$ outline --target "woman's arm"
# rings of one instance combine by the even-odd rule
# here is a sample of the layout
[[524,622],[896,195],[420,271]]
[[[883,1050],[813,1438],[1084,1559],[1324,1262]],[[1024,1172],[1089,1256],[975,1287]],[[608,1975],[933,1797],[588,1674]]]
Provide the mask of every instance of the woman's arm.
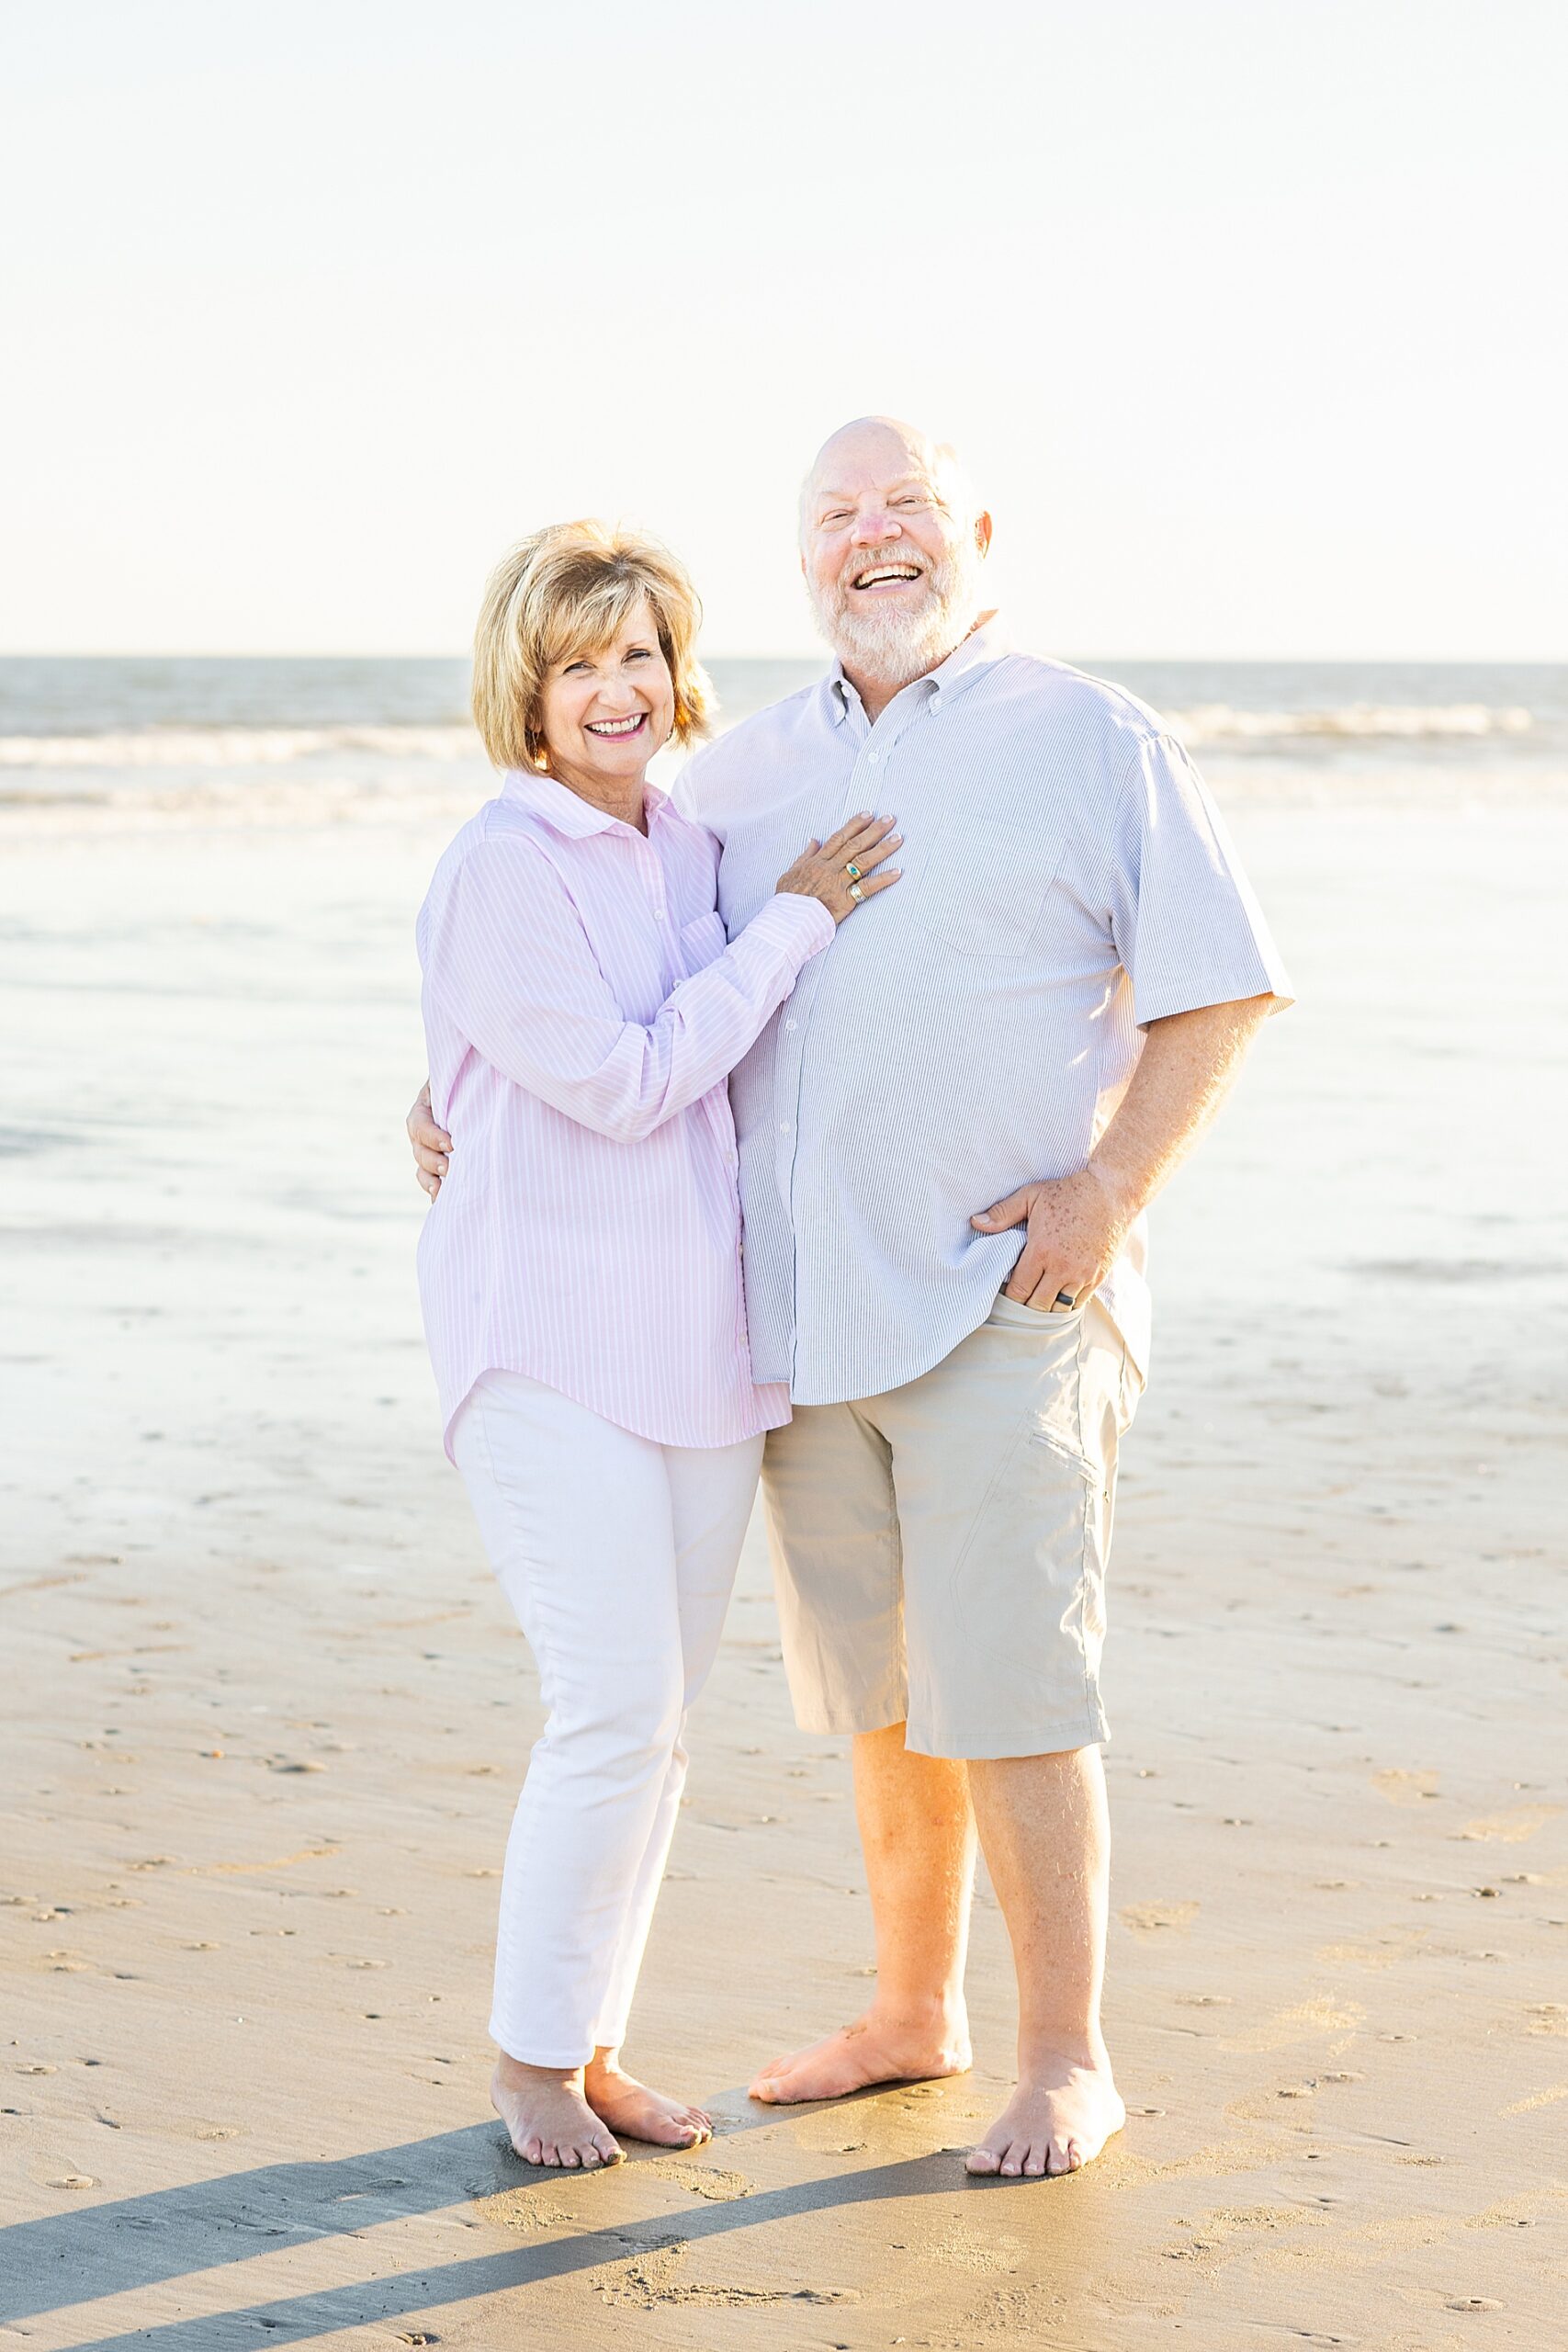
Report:
[[779,892],[714,963],[677,986],[650,1023],[627,1021],[607,986],[576,908],[547,858],[525,837],[493,836],[475,846],[422,930],[422,953],[431,994],[477,1051],[516,1083],[584,1125],[616,1140],[638,1141],[707,1091],[732,1070],[792,988],[802,965],[827,944],[851,902],[842,866],[852,860],[867,874],[863,897],[897,877],[869,873],[887,853],[886,827],[861,820],[824,845],[814,844],[782,880]]

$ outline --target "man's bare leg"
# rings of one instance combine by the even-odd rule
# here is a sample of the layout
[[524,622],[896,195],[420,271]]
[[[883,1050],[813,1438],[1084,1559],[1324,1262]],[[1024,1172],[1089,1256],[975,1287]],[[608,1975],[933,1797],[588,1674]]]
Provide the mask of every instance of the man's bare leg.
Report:
[[965,2161],[971,2173],[1036,2176],[1071,2171],[1092,2160],[1126,2119],[1115,2087],[1100,2019],[1109,1894],[1109,1826],[1100,1750],[1091,1747],[1032,1758],[974,1761],[967,1768],[981,1845],[1010,1933],[1019,1981],[1019,2086],[998,2119]]
[[750,2085],[750,2096],[771,2104],[838,2098],[875,2082],[926,2079],[966,2070],[971,2062],[963,1986],[974,1863],[974,1826],[965,1765],[908,1752],[901,1724],[853,1739],[857,1814],[871,1895],[877,1967],[876,1988],[868,2010],[858,2020],[808,2049],[773,2061]]

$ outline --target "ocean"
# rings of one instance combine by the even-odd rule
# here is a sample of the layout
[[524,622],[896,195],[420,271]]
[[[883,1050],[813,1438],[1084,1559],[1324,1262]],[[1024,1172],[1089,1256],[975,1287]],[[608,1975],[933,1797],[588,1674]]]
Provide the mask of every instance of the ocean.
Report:
[[[486,797],[488,771],[467,715],[468,662],[460,658],[0,657],[0,820],[149,821],[183,816],[241,821],[376,820],[436,803],[461,806]],[[1159,710],[1224,797],[1441,800],[1568,792],[1568,664],[1094,661],[1077,665],[1123,685]],[[820,675],[820,660],[715,660],[709,665],[725,725]]]

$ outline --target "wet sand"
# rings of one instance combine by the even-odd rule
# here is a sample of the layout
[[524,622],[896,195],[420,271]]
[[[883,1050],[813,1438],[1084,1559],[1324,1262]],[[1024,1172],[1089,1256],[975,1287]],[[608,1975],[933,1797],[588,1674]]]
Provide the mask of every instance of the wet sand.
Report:
[[1266,1033],[1224,1123],[1156,1211],[1157,1364],[1127,1452],[1107,1677],[1116,1846],[1108,2026],[1132,2120],[1099,2165],[1057,2184],[965,2183],[957,2153],[997,2108],[1010,2069],[1010,1982],[995,1905],[981,1894],[970,1978],[978,2064],[971,2077],[804,2110],[752,2108],[741,2087],[760,2060],[849,2016],[868,1992],[869,1927],[841,1745],[793,1730],[756,1527],[719,1668],[695,1724],[692,1789],[647,1967],[632,2062],[718,2112],[713,2145],[576,2181],[527,2175],[505,2152],[485,2098],[490,1938],[505,1826],[537,1713],[532,1679],[439,1448],[412,1275],[419,1208],[399,1129],[422,1063],[409,922],[447,820],[321,828],[31,826],[3,843],[4,1624],[9,1821],[0,1900],[5,1996],[0,2341],[187,2352],[275,2344],[663,2346],[681,2352],[1021,2344],[1082,2352],[1341,2345],[1418,2352],[1560,2342],[1568,2291],[1568,1618],[1561,1544],[1568,1216],[1560,1174],[1568,983],[1552,941],[1568,862],[1562,806],[1329,813],[1281,801],[1235,817],[1304,1001]]

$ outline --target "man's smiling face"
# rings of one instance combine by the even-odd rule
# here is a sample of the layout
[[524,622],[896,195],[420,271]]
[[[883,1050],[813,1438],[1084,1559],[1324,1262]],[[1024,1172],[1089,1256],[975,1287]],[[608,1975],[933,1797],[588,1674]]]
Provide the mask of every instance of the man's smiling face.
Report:
[[824,446],[807,485],[802,503],[802,564],[818,624],[852,676],[901,684],[934,667],[968,634],[979,616],[979,562],[990,539],[990,517],[978,513],[955,462],[910,428],[879,417],[846,426]]

